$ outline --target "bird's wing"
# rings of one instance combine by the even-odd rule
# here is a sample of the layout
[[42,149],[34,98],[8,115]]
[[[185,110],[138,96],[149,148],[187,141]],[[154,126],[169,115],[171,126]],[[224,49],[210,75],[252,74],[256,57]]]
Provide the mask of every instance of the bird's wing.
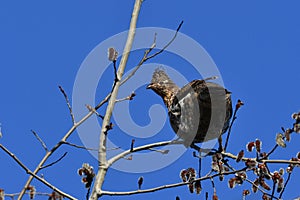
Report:
[[176,96],[179,100],[183,98],[190,93],[195,93],[201,101],[205,101],[210,100],[210,96],[214,96],[215,95],[216,97],[223,96],[226,94],[230,93],[220,85],[215,83],[209,82],[207,82],[203,80],[193,80],[193,81],[187,84],[179,90],[176,94]]

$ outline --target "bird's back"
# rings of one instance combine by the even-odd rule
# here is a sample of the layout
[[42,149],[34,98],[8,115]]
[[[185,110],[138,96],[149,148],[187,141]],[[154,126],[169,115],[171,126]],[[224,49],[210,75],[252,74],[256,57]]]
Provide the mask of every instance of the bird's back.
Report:
[[232,111],[231,96],[229,92],[221,86],[215,83],[207,82],[204,80],[194,80],[179,90],[174,97],[173,102],[169,111],[170,122],[172,127],[176,134],[184,140],[187,146],[193,142],[198,143],[214,139],[223,133],[228,129],[230,119],[232,115]]

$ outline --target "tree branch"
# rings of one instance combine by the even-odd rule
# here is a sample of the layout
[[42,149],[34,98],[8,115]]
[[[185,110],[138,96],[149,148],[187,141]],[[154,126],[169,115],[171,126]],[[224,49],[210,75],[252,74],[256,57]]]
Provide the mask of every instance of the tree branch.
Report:
[[67,152],[65,152],[60,158],[53,162],[47,165],[41,167],[40,169],[44,169],[48,167],[52,166],[62,160],[67,154]]
[[[120,81],[115,81],[115,82],[106,111],[103,121],[100,136],[99,148],[98,157],[99,164],[98,171],[93,188],[90,199],[94,200],[98,199],[98,195],[97,190],[101,188],[107,171],[106,164],[107,160],[106,159],[106,140],[107,134],[106,136],[107,129],[106,127],[110,124],[110,120],[115,103],[116,98],[118,93],[118,90],[120,86]],[[142,2],[142,0],[136,0],[134,6],[127,39],[125,47],[122,56],[117,73],[117,80],[121,80],[124,72],[134,39],[137,21]]]
[[65,99],[70,113],[73,124],[74,126],[76,122],[75,121],[74,115],[72,109],[72,107],[71,106],[67,95],[62,87],[63,86],[58,86],[63,95]]
[[149,144],[138,147],[133,148],[132,150],[130,149],[123,152],[108,160],[107,163],[106,167],[108,168],[109,167],[114,163],[120,159],[123,158],[132,153],[141,151],[146,150],[151,150],[151,148],[163,146],[169,145],[182,144],[183,144],[183,141],[177,141],[171,140],[173,141],[166,141],[154,143]]
[[[119,196],[130,195],[148,193],[153,192],[161,190],[171,188],[178,187],[192,183],[190,182],[180,182],[178,183],[170,184],[161,186],[148,189],[142,190],[138,190],[121,192],[117,192],[105,191],[101,190],[100,192],[102,196],[104,195],[115,196]],[[201,181],[209,179],[211,179],[220,175],[219,173],[212,175],[203,177],[196,179],[193,181],[191,182]],[[242,170],[240,170],[235,170],[237,171],[225,172],[222,174],[226,175],[234,174],[241,171]],[[242,171],[244,170],[243,168]]]
[[45,185],[58,193],[63,196],[67,198],[72,200],[76,200],[77,199],[68,194],[60,190],[45,180],[45,179],[38,176],[27,168],[18,158],[5,147],[1,144],[0,143],[0,148],[16,161],[19,166],[28,174],[29,174]]
[[37,139],[41,144],[42,146],[45,150],[47,153],[49,151],[45,143],[34,130],[31,130],[31,131]]

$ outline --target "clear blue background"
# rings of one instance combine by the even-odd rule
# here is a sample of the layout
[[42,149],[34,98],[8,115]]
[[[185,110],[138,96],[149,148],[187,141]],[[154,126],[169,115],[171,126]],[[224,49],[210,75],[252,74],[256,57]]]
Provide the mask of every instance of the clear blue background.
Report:
[[[128,29],[134,1],[49,1],[45,2],[33,1],[0,1],[0,122],[2,126],[3,137],[0,142],[18,156],[32,171],[43,156],[45,152],[30,131],[32,129],[39,133],[50,149],[60,139],[71,126],[71,122],[66,104],[57,86],[62,85],[70,97],[77,70],[84,59],[93,48],[108,37]],[[234,126],[229,151],[235,153],[244,148],[247,142],[259,138],[263,140],[263,148],[267,151],[273,147],[276,132],[280,132],[280,127],[290,127],[292,123],[291,114],[299,110],[300,36],[300,3],[295,0],[285,2],[268,0],[262,2],[257,0],[249,2],[233,1],[190,1],[186,2],[172,1],[146,0],[143,4],[137,27],[160,27],[176,29],[181,20],[185,20],[181,31],[194,39],[204,47],[218,66],[226,86],[233,94],[233,100],[242,99],[246,104],[239,113],[237,122]],[[84,199],[86,191],[77,173],[83,162],[89,162],[96,170],[97,162],[88,152],[64,146],[52,156],[48,163],[57,159],[67,150],[68,155],[59,163],[40,172],[50,182],[79,199]],[[162,170],[145,174],[128,174],[114,170],[109,170],[104,186],[105,190],[120,191],[136,189],[138,176],[144,175],[143,189],[180,181],[179,172],[182,168],[197,167],[197,160],[191,157],[191,150],[186,155],[170,166]],[[0,180],[0,188],[4,188],[6,193],[12,193],[20,191],[28,177],[22,169],[10,158],[4,152],[0,152],[1,173]],[[205,192],[212,194],[211,182],[207,181],[203,183],[203,191],[200,196],[190,194],[185,186],[142,195],[118,197],[103,197],[103,199],[175,199],[177,194],[183,199],[204,199]],[[217,193],[221,199],[241,199],[241,190],[250,187],[249,183],[229,191],[226,178],[224,182],[216,181]],[[292,158],[299,150],[299,135],[294,135],[287,149],[279,149],[272,158]],[[284,199],[291,199],[299,196],[299,169],[295,169],[287,190],[285,192]],[[158,60],[180,70],[177,61],[172,61],[167,53],[160,56]],[[52,192],[36,181],[32,181],[39,192]],[[130,58],[130,64],[138,63],[141,55],[136,54]],[[80,145],[80,141],[76,133],[69,140]],[[136,106],[141,106],[143,99],[142,95],[136,97]],[[161,102],[155,94],[151,93],[152,101]],[[204,164],[207,171],[210,164],[210,158],[207,158]],[[252,196],[246,199],[259,199],[261,194]],[[196,78],[192,73],[185,76],[191,80]],[[109,91],[111,82],[104,87],[103,91]],[[173,132],[168,128],[166,133],[173,137]],[[105,92],[99,92],[98,102]],[[278,169],[281,165],[276,165],[272,170]],[[141,88],[140,93],[149,92]],[[136,113],[133,105],[131,113]],[[146,116],[144,123],[149,120]]]

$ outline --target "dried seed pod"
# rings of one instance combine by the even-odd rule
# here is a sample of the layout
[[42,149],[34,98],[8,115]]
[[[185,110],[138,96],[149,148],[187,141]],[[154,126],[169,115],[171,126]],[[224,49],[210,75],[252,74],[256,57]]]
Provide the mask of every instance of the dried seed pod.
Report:
[[256,139],[255,144],[256,150],[259,154],[261,152],[261,148],[262,142],[258,139]]
[[244,150],[241,150],[238,154],[236,160],[236,162],[240,162],[244,156]]
[[141,176],[140,178],[139,176],[138,183],[138,189],[140,190],[143,183],[143,179],[145,179]]
[[280,133],[279,132],[276,136],[276,144],[277,144],[282,147],[285,148],[286,146],[286,144],[283,138],[283,135]]
[[266,195],[268,194],[263,194],[262,199],[265,200],[270,200],[271,198]]
[[257,163],[256,161],[251,159],[247,159],[245,163],[245,164],[248,168],[252,169],[256,167]]
[[284,174],[284,169],[282,168],[279,169],[279,173],[282,177]]
[[299,123],[295,123],[293,127],[294,132],[299,133],[300,133],[300,124]]
[[279,194],[282,190],[284,186],[284,181],[283,177],[280,177],[280,178],[277,185],[277,191]]
[[290,163],[286,170],[287,173],[291,173],[293,170],[294,166],[291,164]]
[[248,190],[243,190],[243,196],[246,196],[250,194],[250,191]]
[[291,139],[291,133],[294,131],[291,129],[287,129],[284,134],[286,141],[290,141]]
[[188,184],[188,186],[190,193],[193,193],[194,191],[194,187],[193,183],[189,183],[191,184]]
[[246,146],[247,150],[250,152],[252,152],[255,145],[255,142],[251,141],[253,142],[249,142]]
[[222,181],[224,180],[224,175],[220,174],[219,176],[219,180]]
[[30,185],[30,186],[27,187],[26,190],[29,190],[29,197],[30,199],[34,199],[36,192],[36,191],[35,187]]
[[272,176],[272,180],[275,182],[277,182],[281,177],[278,171],[275,171]]
[[202,189],[200,180],[196,180],[198,181],[195,181],[194,185],[196,193],[196,194],[200,194]]
[[95,175],[94,170],[93,172],[93,167],[91,166],[87,163],[83,163],[82,168],[78,169],[78,174],[81,176],[85,176],[82,179],[82,181],[85,185],[86,188],[90,188],[91,185],[94,177]]
[[181,170],[180,175],[180,176],[183,182],[187,182],[187,176],[186,178],[187,172],[187,171],[188,170],[185,169]]
[[236,183],[236,177],[229,179],[228,183],[228,187],[232,189],[233,188],[235,187]]
[[212,162],[212,163],[211,167],[213,171],[218,172],[219,171],[219,167],[217,162]]
[[259,182],[262,187],[267,190],[271,190],[270,186],[262,179],[261,178],[260,182]]
[[255,180],[252,185],[252,190],[255,194],[257,192],[259,183],[259,178],[255,179]]
[[241,180],[244,180],[242,181],[246,180],[247,176],[248,175],[244,172],[241,172],[237,173],[236,177],[237,175],[240,179],[241,177]]
[[213,199],[214,200],[218,200],[218,196],[217,196],[216,192],[214,192],[212,200]]
[[5,194],[4,189],[1,189],[0,187],[0,200],[4,200],[4,198]]
[[240,107],[244,105],[244,101],[243,103],[239,98],[238,101],[236,105],[236,110],[240,108]]
[[115,62],[117,60],[118,52],[112,47],[111,46],[108,50],[108,57],[109,61]]

